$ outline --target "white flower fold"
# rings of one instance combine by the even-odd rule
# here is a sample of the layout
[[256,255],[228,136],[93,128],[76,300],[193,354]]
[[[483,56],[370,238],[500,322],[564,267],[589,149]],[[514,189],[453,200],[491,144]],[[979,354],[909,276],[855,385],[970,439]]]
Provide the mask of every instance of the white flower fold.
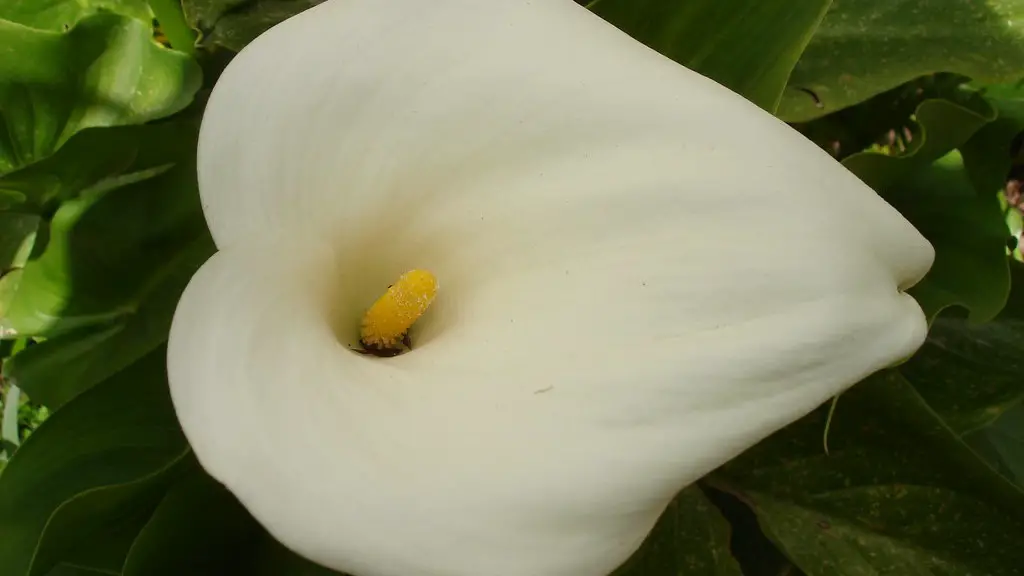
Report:
[[[242,51],[218,79],[203,120],[198,161],[203,207],[220,251],[193,278],[175,313],[168,354],[171,391],[180,422],[199,460],[281,543],[315,562],[359,576],[603,576],[628,559],[676,492],[864,377],[913,353],[926,335],[925,317],[906,291],[932,265],[933,249],[899,214],[844,168],[789,127],[737,95],[650,50],[569,0],[330,0],[271,29]],[[441,283],[434,305],[413,329],[413,351],[388,360],[354,353],[362,312],[404,271],[430,269]]]

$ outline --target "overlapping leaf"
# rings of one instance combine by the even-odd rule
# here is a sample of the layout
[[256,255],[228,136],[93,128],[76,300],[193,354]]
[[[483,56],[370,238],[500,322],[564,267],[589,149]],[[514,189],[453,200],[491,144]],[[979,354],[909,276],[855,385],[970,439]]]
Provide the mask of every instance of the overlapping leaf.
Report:
[[154,42],[151,24],[129,16],[110,13],[96,13],[79,19],[71,27],[56,31],[33,28],[7,20],[0,20],[0,52],[19,56],[0,58],[0,176],[47,158],[79,131],[91,127],[139,124],[177,112],[189,104],[201,84],[201,72],[196,62],[184,54],[170,50]]
[[[950,95],[956,99],[927,99],[917,106],[914,117],[918,126],[908,149],[898,156],[869,150],[844,158],[843,164],[890,202],[932,243],[936,251],[935,263],[926,278],[911,291],[921,304],[930,319],[949,306],[959,305],[968,310],[973,321],[983,321],[993,318],[1004,305],[1009,288],[1005,251],[1010,234],[1000,208],[996,188],[978,188],[992,185],[1000,179],[979,181],[966,161],[980,157],[975,151],[980,142],[991,141],[989,127],[997,117],[997,112],[988,101],[972,91],[961,90]],[[985,156],[987,162],[1009,162],[1009,143],[1004,149]]]
[[739,565],[732,556],[729,547],[731,530],[727,521],[697,485],[692,485],[682,491],[669,506],[640,549],[618,571],[614,572],[614,576],[640,576],[682,574],[717,576],[743,576]]
[[7,576],[43,575],[59,563],[71,559],[107,566],[127,539],[119,530],[130,529],[159,499],[161,488],[189,449],[177,424],[168,394],[163,350],[158,350],[53,415],[22,446],[0,476],[0,572]]
[[208,46],[219,45],[235,51],[240,50],[259,35],[274,25],[320,3],[325,0],[183,0],[185,14],[189,24],[202,32],[201,43]]
[[166,339],[174,307],[190,276],[215,249],[203,220],[196,182],[194,152],[197,127],[195,116],[185,116],[174,121],[140,127],[94,130],[82,133],[52,158],[0,180],[13,180],[41,206],[66,197],[49,223],[47,237],[36,258],[26,263],[20,273],[19,289],[0,319],[0,324],[8,335],[46,335],[48,340],[21,352],[5,363],[3,373],[28,391],[36,400],[54,408],[141,357]]
[[940,71],[954,72],[988,83],[1011,81],[1020,78],[1024,69],[1024,30],[1018,24],[1024,16],[1024,4],[1014,0],[885,0],[841,0],[834,3],[794,68],[778,114],[787,121],[806,121],[858,103],[917,77]]

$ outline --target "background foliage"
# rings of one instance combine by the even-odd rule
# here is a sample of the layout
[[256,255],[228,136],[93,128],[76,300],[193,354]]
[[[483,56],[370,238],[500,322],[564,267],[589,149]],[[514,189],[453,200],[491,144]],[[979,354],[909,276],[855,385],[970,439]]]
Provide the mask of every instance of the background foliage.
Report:
[[[1024,574],[1019,542],[1024,542],[1024,273],[1016,246],[1021,230],[1024,106],[1024,33],[1022,0],[687,0],[593,0],[587,7],[656,50],[718,81],[795,126],[897,207],[936,246],[936,265],[914,293],[932,319],[928,340],[915,358],[869,379],[680,493],[640,551],[616,575],[798,576],[862,575],[1006,576]],[[297,557],[270,538],[229,493],[200,469],[177,425],[166,387],[164,345],[175,304],[190,275],[215,251],[198,202],[194,149],[205,97],[231,56],[268,27],[317,3],[310,0],[0,0],[0,55],[0,90],[0,327],[3,387],[0,471],[0,572],[6,576],[328,575],[333,573]]]

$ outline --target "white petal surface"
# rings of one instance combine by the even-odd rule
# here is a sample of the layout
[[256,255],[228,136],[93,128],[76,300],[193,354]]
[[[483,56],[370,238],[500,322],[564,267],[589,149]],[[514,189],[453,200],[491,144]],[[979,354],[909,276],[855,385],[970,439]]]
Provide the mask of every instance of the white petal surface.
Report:
[[[281,542],[314,561],[361,576],[602,576],[633,552],[675,492],[861,378],[913,352],[924,338],[925,320],[915,301],[900,291],[922,277],[932,261],[931,247],[892,209],[813,144],[733,93],[653,53],[568,0],[331,0],[273,29],[248,47],[222,75],[207,109],[200,141],[200,186],[209,223],[221,250],[193,279],[176,312],[169,348],[170,381],[176,410],[199,459]],[[414,352],[386,361],[350,353],[362,311],[403,271],[426,267],[441,279],[439,298],[417,328]]]

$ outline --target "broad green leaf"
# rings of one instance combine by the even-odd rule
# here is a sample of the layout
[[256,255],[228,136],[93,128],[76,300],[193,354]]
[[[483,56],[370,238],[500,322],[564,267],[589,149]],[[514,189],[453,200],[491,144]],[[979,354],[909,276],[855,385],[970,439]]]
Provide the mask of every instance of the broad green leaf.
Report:
[[940,71],[953,72],[988,83],[1012,81],[1024,75],[1024,31],[1018,24],[1024,17],[1024,4],[1016,0],[857,0],[839,0],[833,4],[794,68],[778,111],[786,121],[806,121],[858,103],[917,77]]
[[0,318],[4,315],[19,286],[23,268],[32,252],[41,220],[38,215],[16,212],[0,212]]
[[969,319],[974,322],[983,322],[994,318],[1005,305],[1010,286],[1006,247],[1010,234],[995,194],[979,194],[975,189],[958,152],[952,152],[884,195],[934,246],[936,255],[932,268],[921,282],[910,290],[930,319],[946,307],[958,305],[969,310]]
[[33,28],[60,32],[68,30],[85,17],[102,12],[110,12],[132,17],[147,23],[153,18],[147,0],[4,0],[0,5],[0,19],[18,23]]
[[[206,474],[194,459],[190,459],[188,474],[171,488],[135,541],[124,564],[122,576],[219,576],[235,573],[241,557],[249,554],[248,546],[255,540],[263,542],[262,529],[228,490]],[[282,571],[281,576],[290,576]]]
[[1006,576],[1019,574],[1019,543],[1024,536],[1024,493],[993,471],[947,427],[904,379],[892,371],[868,379],[840,397],[832,422],[827,455],[821,442],[828,408],[824,408],[767,439],[711,476],[715,485],[733,493],[751,506],[766,534],[809,576],[844,574],[956,576]]
[[128,172],[99,181],[72,200],[64,202],[51,219],[46,244],[39,257],[25,265],[19,289],[0,322],[6,336],[46,335],[51,337],[85,327],[109,328],[111,323],[124,324],[137,314],[150,294],[161,289],[161,283],[195,259],[190,252],[208,235],[197,191],[194,156],[197,122],[185,120],[140,128],[146,135]]
[[163,47],[153,41],[151,24],[127,16],[101,13],[83,18],[67,32],[40,30],[0,19],[0,51],[20,56],[0,60],[0,174],[5,174],[50,156],[76,133],[86,128],[138,124],[175,113],[189,104],[201,83],[201,71],[197,63],[185,55]]
[[669,506],[639,550],[616,572],[613,576],[647,576],[676,574],[718,576],[743,576],[739,566],[731,554],[729,544],[731,530],[728,522],[697,485],[692,485],[682,491]]
[[202,32],[201,45],[219,45],[238,52],[246,45],[271,27],[282,21],[325,1],[323,0],[183,0],[186,18],[191,25]]
[[[166,379],[165,350],[161,348],[78,398],[51,416],[22,446],[0,476],[0,572],[6,576],[22,576],[51,564],[49,568],[66,559],[60,556],[80,557],[83,553],[76,544],[88,535],[89,522],[134,515],[136,498],[148,490],[147,484],[164,482],[164,474],[188,453],[187,443],[177,423],[170,399]],[[47,539],[37,559],[36,549],[45,531]]]
[[947,426],[1002,475],[1024,490],[1024,381],[1021,377],[1024,362],[1024,264],[1011,261],[1012,288],[1007,305],[995,320],[980,324],[969,323],[960,318],[941,315],[933,324],[927,340],[915,356],[900,367],[900,371],[910,382]]
[[1018,403],[1005,411],[990,425],[966,435],[964,439],[976,452],[985,458],[998,472],[1024,490],[1024,403]]
[[666,0],[595,0],[588,5],[595,13],[647,45],[682,64],[711,78],[739,93],[768,111],[775,111],[794,66],[831,4],[831,0],[802,0],[794,2],[772,2],[761,0],[736,0],[728,2],[717,0],[690,0],[685,2]]

